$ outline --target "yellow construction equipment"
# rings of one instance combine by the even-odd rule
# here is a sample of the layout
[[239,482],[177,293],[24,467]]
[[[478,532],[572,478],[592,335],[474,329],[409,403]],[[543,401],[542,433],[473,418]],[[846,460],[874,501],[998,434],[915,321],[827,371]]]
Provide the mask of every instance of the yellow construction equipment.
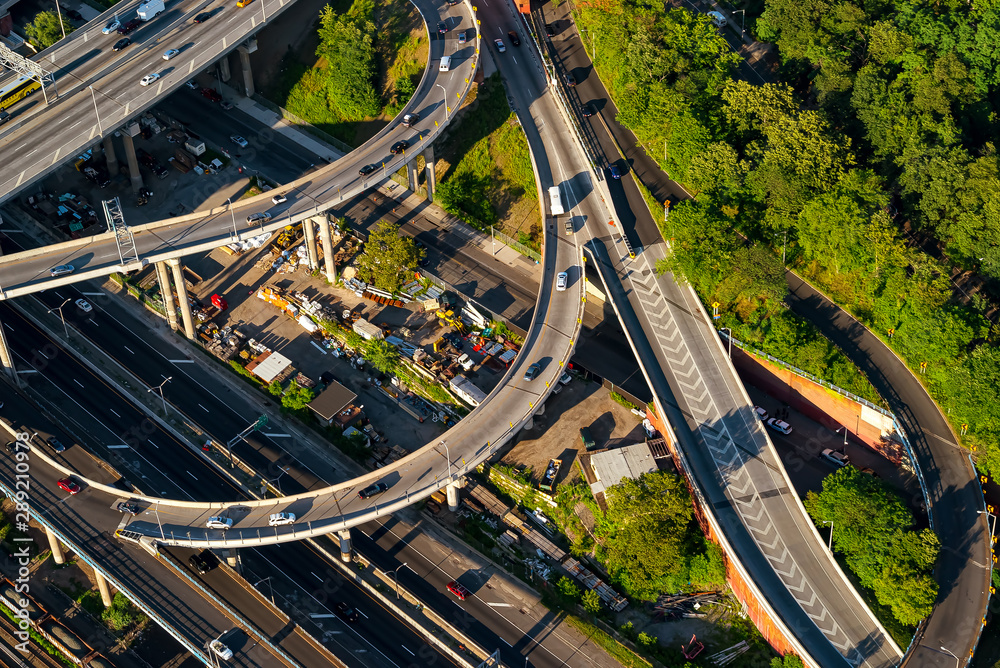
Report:
[[460,317],[456,316],[452,310],[438,309],[436,315],[439,319],[439,323],[442,327],[450,325],[452,327],[461,334],[465,334],[466,330],[465,324],[461,321]]

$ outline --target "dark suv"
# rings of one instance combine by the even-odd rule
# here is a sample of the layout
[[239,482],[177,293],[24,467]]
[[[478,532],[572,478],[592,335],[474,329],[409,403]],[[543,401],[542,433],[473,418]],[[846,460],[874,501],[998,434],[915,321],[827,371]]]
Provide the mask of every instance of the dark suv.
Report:
[[359,492],[359,499],[367,499],[371,497],[382,493],[388,490],[388,485],[382,481],[365,488]]
[[133,19],[121,25],[118,29],[117,32],[122,35],[128,35],[141,25],[142,22],[138,19]]
[[204,550],[203,551],[189,558],[189,563],[196,572],[203,575],[207,573],[218,565],[218,559],[210,550]]

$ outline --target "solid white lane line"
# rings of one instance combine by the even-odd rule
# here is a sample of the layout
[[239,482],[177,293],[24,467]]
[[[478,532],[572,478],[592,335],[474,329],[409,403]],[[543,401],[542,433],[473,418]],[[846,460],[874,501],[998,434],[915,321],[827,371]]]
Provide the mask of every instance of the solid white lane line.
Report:
[[123,346],[123,348],[129,352],[129,353],[134,355],[136,353],[126,346]]
[[310,574],[314,577],[321,582],[325,582],[325,580],[319,576],[315,574],[315,572],[310,571]]
[[109,408],[110,412],[111,412],[116,416],[119,418],[123,417],[113,409]]
[[86,387],[76,379],[73,379],[74,381],[79,387],[84,388]]
[[149,443],[158,449],[159,449],[159,446],[158,446],[153,442],[151,440],[147,439],[148,444]]
[[186,469],[186,473],[195,480],[196,480],[197,482],[198,478],[188,471]]
[[412,655],[410,656],[415,656],[415,653],[408,649],[405,645],[401,645],[402,649],[403,649],[406,651]]
[[206,412],[210,413],[211,411],[199,403],[198,402],[198,406],[203,410]]

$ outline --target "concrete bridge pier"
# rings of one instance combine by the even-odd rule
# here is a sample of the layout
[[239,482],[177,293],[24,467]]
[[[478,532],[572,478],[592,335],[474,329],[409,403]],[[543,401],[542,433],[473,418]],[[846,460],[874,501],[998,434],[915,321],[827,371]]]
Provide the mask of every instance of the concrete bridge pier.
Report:
[[103,144],[105,151],[106,162],[109,173],[109,177],[113,179],[119,174],[119,170],[118,161],[115,152],[113,142],[113,135],[109,135],[103,138]]
[[247,97],[252,97],[255,91],[251,66],[249,58],[251,51],[247,46],[242,45],[237,48],[240,58],[244,83],[244,92]]
[[102,601],[105,607],[111,607],[113,603],[113,599],[111,594],[110,587],[106,579],[99,571],[95,570],[94,573],[96,582],[101,595]]
[[308,218],[302,221],[308,264],[310,271],[315,271],[318,267],[318,252],[316,238],[315,222],[319,222],[322,226],[324,220],[318,220],[320,217]]
[[331,227],[328,217],[324,215],[319,221],[319,233],[324,251],[324,265],[326,276],[331,285],[336,283],[336,267],[334,261],[334,257]]
[[429,144],[425,149],[423,153],[425,160],[425,178],[427,193],[427,199],[430,203],[434,201],[434,191],[436,187],[436,177],[433,144]]
[[0,365],[5,373],[13,380],[18,387],[21,387],[7,342],[4,330],[3,324],[0,322]]
[[134,144],[132,131],[134,127],[135,134],[139,133],[138,123],[131,123],[124,128],[122,135],[131,181],[132,189],[135,194],[142,188],[143,184],[142,178],[137,161]]
[[180,259],[175,258],[167,261],[172,268],[176,292],[180,307],[185,336],[191,340],[196,340],[196,334],[193,323],[193,319]]
[[352,546],[350,529],[337,531],[338,538],[340,543],[341,555],[341,559],[346,563],[350,563],[352,560]]
[[465,481],[464,477],[460,477],[446,485],[446,492],[449,511],[456,512],[460,506],[460,489],[465,486]]
[[173,295],[173,289],[170,282],[169,271],[165,261],[160,261],[156,263],[156,268],[160,291],[163,301],[167,319],[169,325],[172,330],[176,331],[178,328],[176,308]]
[[65,563],[65,559],[61,545],[56,535],[48,528],[46,528],[46,532],[54,563],[58,565],[61,565]]
[[218,61],[219,75],[222,82],[228,82],[231,78],[231,72],[228,54]]
[[408,187],[412,192],[417,192],[419,185],[419,173],[417,163],[417,159],[418,155],[414,155],[406,164],[407,169]]

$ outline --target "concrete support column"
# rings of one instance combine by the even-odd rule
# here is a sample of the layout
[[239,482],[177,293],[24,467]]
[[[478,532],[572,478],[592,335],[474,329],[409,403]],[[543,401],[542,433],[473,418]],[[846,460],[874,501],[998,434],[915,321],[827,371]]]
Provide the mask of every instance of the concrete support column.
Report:
[[[318,253],[316,239],[315,223],[318,218],[308,218],[302,221],[306,248],[308,265],[311,272],[318,268]],[[324,219],[320,219],[321,224]]]
[[337,532],[340,544],[342,561],[349,564],[352,560],[352,549],[351,534],[349,529],[345,530],[341,530]]
[[108,582],[100,572],[95,570],[94,573],[97,584],[101,595],[102,601],[106,607],[111,607],[113,603],[113,600]]
[[171,329],[176,331],[178,327],[175,301],[173,295],[173,289],[171,285],[167,265],[165,261],[160,261],[156,263],[156,268],[160,290],[163,301],[168,323]]
[[54,563],[58,565],[64,564],[65,560],[61,544],[59,542],[57,537],[50,529],[46,528],[46,532],[48,539],[51,552],[52,552]]
[[319,222],[319,233],[324,252],[324,265],[327,278],[331,284],[336,284],[336,267],[334,261],[334,256],[330,222],[325,215]]
[[414,156],[411,160],[406,163],[408,182],[408,188],[413,192],[417,192],[419,185],[419,174],[417,166],[417,156]]
[[544,415],[545,411],[545,403],[543,402],[538,405],[538,406],[536,410],[534,411],[533,415],[535,416],[539,416]]
[[119,173],[118,161],[115,152],[113,142],[113,135],[109,135],[103,138],[103,144],[105,151],[106,162],[109,172],[110,178],[114,179]]
[[231,75],[229,59],[229,55],[227,54],[218,61],[219,71],[221,81],[226,82],[230,81]]
[[533,429],[534,426],[533,417],[529,417],[525,422],[522,428],[525,430],[529,430]]
[[449,483],[446,488],[448,507],[451,512],[456,512],[460,506],[460,485],[458,481]]
[[249,50],[244,46],[238,47],[244,81],[245,95],[248,97],[252,97],[255,91],[251,67],[249,57]]
[[173,271],[174,282],[183,322],[185,336],[191,340],[195,340],[196,336],[190,304],[181,264],[180,259],[170,259],[168,261]]
[[433,144],[426,147],[423,153],[425,160],[425,183],[427,191],[427,201],[434,202],[434,191],[436,187],[435,161],[434,156]]
[[121,135],[123,139],[124,146],[131,179],[132,190],[137,193],[143,186],[143,182],[137,161],[133,139],[127,132],[122,132]]
[[18,387],[20,387],[19,379],[17,375],[12,356],[9,350],[4,329],[4,325],[0,322],[0,366],[4,372],[13,380]]

